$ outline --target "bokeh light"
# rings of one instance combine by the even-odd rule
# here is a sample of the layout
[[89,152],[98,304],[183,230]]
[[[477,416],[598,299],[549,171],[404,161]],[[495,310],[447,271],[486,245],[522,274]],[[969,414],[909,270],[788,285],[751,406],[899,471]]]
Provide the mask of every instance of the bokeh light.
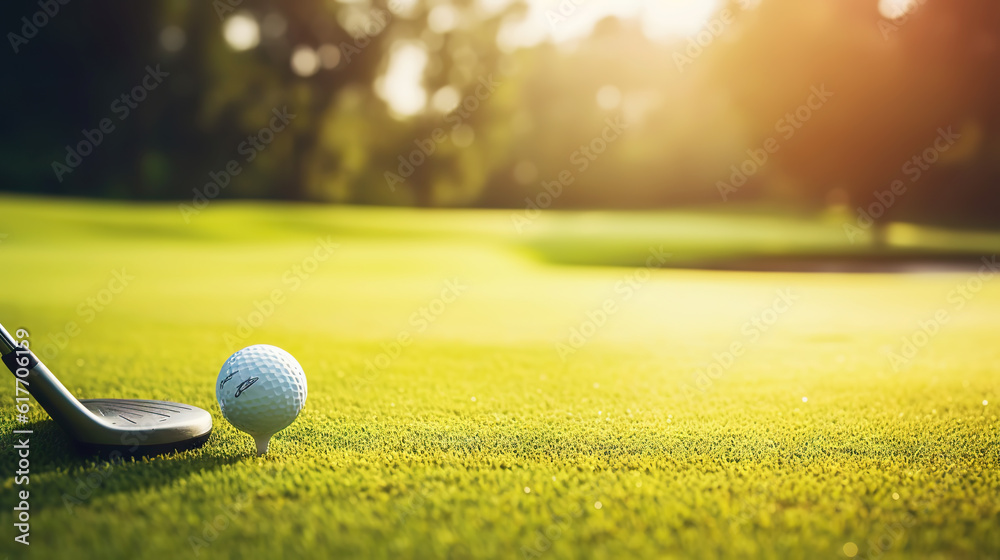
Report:
[[268,38],[274,39],[282,37],[285,33],[287,28],[287,21],[280,13],[273,12],[266,15],[263,19],[261,24],[263,35]]
[[223,27],[223,36],[230,47],[234,50],[239,51],[243,51],[251,49],[257,46],[260,40],[260,31],[258,23],[251,15],[244,13],[236,13],[225,21]]
[[290,62],[293,71],[298,75],[304,77],[308,77],[313,75],[319,70],[321,62],[319,56],[315,50],[307,46],[298,46],[292,53]]
[[160,43],[164,50],[168,52],[177,52],[184,48],[186,41],[186,35],[183,29],[173,24],[162,29],[159,37]]
[[378,95],[384,99],[392,111],[398,115],[405,116],[415,115],[423,110],[427,101],[427,94],[422,84],[424,69],[428,62],[428,56],[421,43],[404,41],[393,45],[386,72],[376,85]]
[[428,16],[428,26],[431,31],[440,34],[448,33],[454,29],[458,22],[458,14],[456,8],[449,4],[440,4],[432,8]]
[[597,91],[596,100],[598,105],[601,109],[608,110],[616,109],[620,104],[622,99],[622,95],[619,89],[613,85],[606,85]]
[[432,97],[431,104],[434,109],[440,113],[445,114],[454,110],[458,105],[461,100],[461,94],[458,89],[451,85],[447,85],[437,90]]
[[341,53],[339,48],[333,44],[323,44],[316,50],[319,57],[320,63],[324,69],[332,69],[337,67],[341,60]]

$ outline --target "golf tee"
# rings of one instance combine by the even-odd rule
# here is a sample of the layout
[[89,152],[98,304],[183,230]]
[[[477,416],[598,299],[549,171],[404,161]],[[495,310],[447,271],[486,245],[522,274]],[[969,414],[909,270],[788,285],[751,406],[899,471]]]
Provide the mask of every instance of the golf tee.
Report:
[[264,455],[268,451],[269,441],[272,435],[268,435],[264,436],[254,436],[255,441],[257,448],[257,455],[260,456]]

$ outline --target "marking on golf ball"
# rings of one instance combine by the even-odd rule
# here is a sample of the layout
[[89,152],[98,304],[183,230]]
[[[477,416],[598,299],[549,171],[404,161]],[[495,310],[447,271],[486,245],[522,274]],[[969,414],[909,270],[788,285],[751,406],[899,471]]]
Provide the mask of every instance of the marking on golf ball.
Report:
[[239,398],[243,393],[245,391],[250,388],[253,384],[257,382],[259,378],[257,377],[253,377],[241,383],[237,388],[235,394],[235,398]]
[[271,345],[254,345],[238,351],[228,358],[219,372],[216,393],[223,416],[236,428],[252,436],[256,443],[259,456],[267,451],[270,437],[291,424],[304,406],[307,395],[307,386],[305,374],[300,365],[288,352]]
[[225,383],[232,379],[233,376],[237,373],[238,373],[238,370],[231,372],[225,379],[223,379],[219,384],[219,389],[221,389],[224,387]]

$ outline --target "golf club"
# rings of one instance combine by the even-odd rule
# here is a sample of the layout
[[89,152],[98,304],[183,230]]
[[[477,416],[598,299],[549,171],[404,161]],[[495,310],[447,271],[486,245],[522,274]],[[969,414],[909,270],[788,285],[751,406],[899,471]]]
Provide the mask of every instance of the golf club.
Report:
[[212,417],[207,411],[190,405],[164,401],[129,399],[76,399],[50,371],[29,351],[17,343],[4,327],[0,324],[0,354],[4,363],[53,420],[63,428],[85,452],[104,455],[115,453],[127,456],[146,456],[199,447],[208,439],[212,430]]

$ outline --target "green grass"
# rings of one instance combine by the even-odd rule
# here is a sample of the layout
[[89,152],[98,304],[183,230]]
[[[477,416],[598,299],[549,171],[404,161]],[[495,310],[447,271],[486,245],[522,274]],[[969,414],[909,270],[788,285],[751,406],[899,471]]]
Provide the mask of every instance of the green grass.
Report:
[[[18,558],[319,558],[358,557],[538,558],[846,558],[844,544],[856,543],[861,558],[984,558],[1000,556],[997,369],[1000,365],[1000,277],[985,282],[970,300],[950,294],[973,273],[833,275],[650,270],[599,266],[564,267],[542,257],[574,251],[573,227],[586,234],[595,215],[542,215],[523,236],[513,232],[510,212],[452,212],[214,203],[187,225],[174,205],[133,205],[0,197],[0,319],[10,329],[26,327],[35,350],[77,396],[175,399],[210,409],[217,425],[210,441],[200,450],[146,461],[102,464],[67,453],[68,439],[35,404],[31,413],[30,548],[13,543],[14,469],[14,385],[10,377],[0,391],[3,470],[0,554]],[[252,343],[274,343],[295,355],[308,373],[309,397],[300,419],[273,439],[269,456],[256,458],[251,439],[235,430],[220,416],[212,385],[228,354]],[[600,214],[600,228],[632,233],[588,254],[591,262],[611,262],[625,245],[641,256],[653,245],[681,255],[704,252],[697,239],[713,238],[720,248],[746,242],[745,230],[726,216],[670,214],[660,230],[653,219]],[[941,309],[949,321],[897,372],[887,357]],[[759,238],[837,241],[819,225],[768,219]],[[297,285],[285,278],[328,236],[340,247]],[[123,268],[135,278],[98,313],[80,309]],[[582,346],[567,354],[570,336],[608,300],[615,310]],[[799,298],[755,339],[747,322],[771,309],[780,289]],[[276,289],[284,300],[250,336],[240,339],[239,326]],[[736,341],[745,351],[715,379],[698,375]],[[381,369],[369,368],[392,341],[405,331],[413,340]],[[452,303],[436,304],[448,280],[466,287]],[[60,350],[54,342],[72,320],[80,329]],[[421,308],[434,308],[433,321],[420,322]],[[977,242],[988,249],[996,239],[981,235]]]

